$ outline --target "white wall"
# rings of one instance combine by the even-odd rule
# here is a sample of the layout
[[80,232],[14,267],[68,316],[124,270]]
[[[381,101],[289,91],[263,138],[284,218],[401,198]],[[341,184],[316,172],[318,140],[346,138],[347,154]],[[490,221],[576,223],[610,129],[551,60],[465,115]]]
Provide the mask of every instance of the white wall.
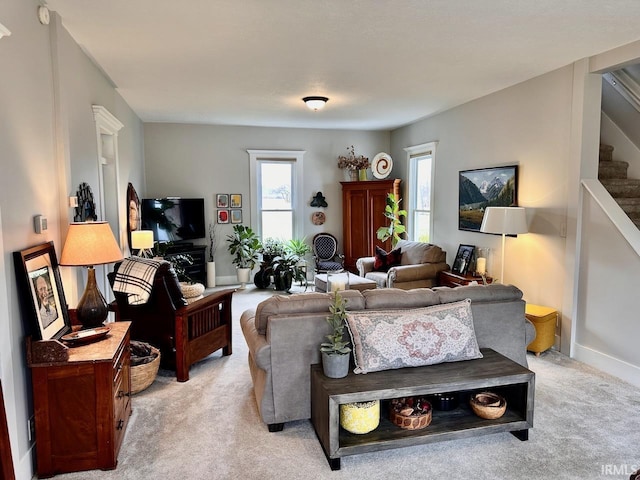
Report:
[[[196,125],[145,123],[144,130],[147,194],[150,198],[168,196],[205,197],[207,219],[214,219],[216,214],[214,207],[215,193],[239,193],[243,195],[243,223],[250,226],[251,218],[248,149],[275,150],[305,150],[303,195],[305,207],[303,230],[309,242],[315,233],[326,231],[335,234],[342,243],[342,198],[340,181],[344,180],[344,172],[337,168],[337,156],[346,153],[346,148],[354,144],[356,154],[368,155],[371,160],[375,154],[389,149],[389,133],[377,131],[353,131]],[[231,232],[232,225],[219,225],[218,231],[220,240],[216,260],[216,273],[221,283],[235,283],[235,271],[224,240]],[[323,209],[327,219],[324,225],[316,226],[311,223],[311,214],[318,209],[308,205],[318,191],[323,192],[329,206]]]
[[[576,358],[604,370],[609,371],[634,384],[640,385],[640,350],[637,346],[640,335],[640,324],[637,320],[637,298],[633,293],[638,290],[633,284],[640,267],[640,257],[618,230],[612,227],[611,219],[604,213],[603,207],[589,194],[585,192],[582,213],[582,236],[580,266],[581,278],[579,287],[580,309],[576,324],[575,342]],[[620,212],[623,217],[622,221],[631,222]]]
[[501,255],[500,236],[458,230],[458,172],[462,170],[512,164],[519,164],[518,204],[527,208],[530,233],[506,240],[505,265],[505,281],[522,288],[526,301],[562,310],[565,241],[563,237],[566,219],[567,191],[567,169],[571,112],[572,68],[568,66],[394,131],[391,136],[392,155],[402,177],[406,177],[407,164],[405,147],[437,140],[435,172],[434,225],[433,242],[446,249],[448,263],[452,262],[459,244],[470,244],[493,249],[489,273],[499,276]]
[[[27,420],[33,413],[30,381],[24,347],[25,319],[20,312],[12,252],[51,240],[60,254],[68,222],[72,217],[72,209],[66,207],[67,197],[75,191],[79,182],[86,181],[96,188],[95,130],[91,104],[103,104],[125,124],[120,138],[121,178],[126,195],[126,181],[133,181],[137,188],[143,186],[142,129],[141,122],[62,28],[58,17],[54,13],[50,26],[41,25],[37,19],[38,0],[8,0],[3,3],[0,20],[13,34],[0,40],[0,63],[3,67],[0,77],[0,142],[1,149],[0,208],[2,215],[1,242],[3,260],[0,264],[0,299],[3,306],[0,310],[0,370],[8,418],[8,423],[16,477],[21,480],[30,479],[33,473],[33,452],[27,438]],[[73,293],[66,299],[71,306],[75,305],[76,276],[63,271],[65,288]],[[32,217],[37,214],[46,215],[49,228],[44,234],[34,234]]]

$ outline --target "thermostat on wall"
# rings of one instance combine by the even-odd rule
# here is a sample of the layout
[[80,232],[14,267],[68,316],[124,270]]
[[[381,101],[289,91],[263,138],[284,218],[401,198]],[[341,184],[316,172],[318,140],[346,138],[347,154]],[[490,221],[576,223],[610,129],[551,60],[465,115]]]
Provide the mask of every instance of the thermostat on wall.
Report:
[[34,227],[35,233],[39,234],[47,230],[47,218],[42,215],[38,215],[34,216]]

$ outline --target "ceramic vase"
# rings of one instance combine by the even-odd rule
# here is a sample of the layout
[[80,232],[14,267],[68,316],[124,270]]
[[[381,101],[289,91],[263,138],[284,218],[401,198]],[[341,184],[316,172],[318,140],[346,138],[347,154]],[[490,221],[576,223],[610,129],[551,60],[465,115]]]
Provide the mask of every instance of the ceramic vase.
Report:
[[248,283],[249,282],[251,269],[249,268],[237,268],[237,272],[238,282],[241,284],[240,289],[242,290],[246,288],[246,283]]
[[322,359],[323,371],[325,375],[330,378],[345,378],[348,374],[349,370],[350,354],[329,354],[322,351]]
[[207,286],[208,288],[212,288],[216,286],[216,275],[215,262],[207,262],[206,266],[207,282]]

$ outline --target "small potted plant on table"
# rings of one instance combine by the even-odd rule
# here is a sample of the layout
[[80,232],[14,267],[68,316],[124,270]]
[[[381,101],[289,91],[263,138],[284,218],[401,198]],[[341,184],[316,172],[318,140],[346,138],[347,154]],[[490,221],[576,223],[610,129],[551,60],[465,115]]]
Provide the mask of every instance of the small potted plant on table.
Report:
[[320,349],[322,357],[323,372],[327,377],[334,378],[342,378],[348,375],[351,348],[349,346],[349,342],[343,340],[344,329],[346,318],[346,301],[336,291],[334,299],[334,303],[330,306],[330,314],[327,318],[327,322],[331,325],[332,332],[325,337],[330,341],[321,344]]

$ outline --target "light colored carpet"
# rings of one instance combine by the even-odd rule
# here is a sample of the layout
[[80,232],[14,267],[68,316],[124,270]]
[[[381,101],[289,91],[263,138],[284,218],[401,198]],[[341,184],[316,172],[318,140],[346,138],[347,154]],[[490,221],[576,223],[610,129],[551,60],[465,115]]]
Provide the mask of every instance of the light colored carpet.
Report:
[[250,287],[233,295],[234,328],[233,354],[227,358],[216,353],[191,368],[189,382],[177,383],[171,372],[162,370],[152,386],[133,397],[133,412],[120,454],[117,470],[82,472],[57,476],[62,480],[124,479],[139,480],[164,479],[362,479],[372,480],[405,479],[628,479],[632,469],[640,467],[640,390],[555,352],[547,352],[538,358],[529,354],[529,366],[536,374],[534,427],[525,443],[506,433],[353,456],[343,458],[341,471],[331,471],[309,420],[286,423],[283,432],[269,433],[258,415],[247,364],[247,347],[238,324],[240,313],[273,293]]

